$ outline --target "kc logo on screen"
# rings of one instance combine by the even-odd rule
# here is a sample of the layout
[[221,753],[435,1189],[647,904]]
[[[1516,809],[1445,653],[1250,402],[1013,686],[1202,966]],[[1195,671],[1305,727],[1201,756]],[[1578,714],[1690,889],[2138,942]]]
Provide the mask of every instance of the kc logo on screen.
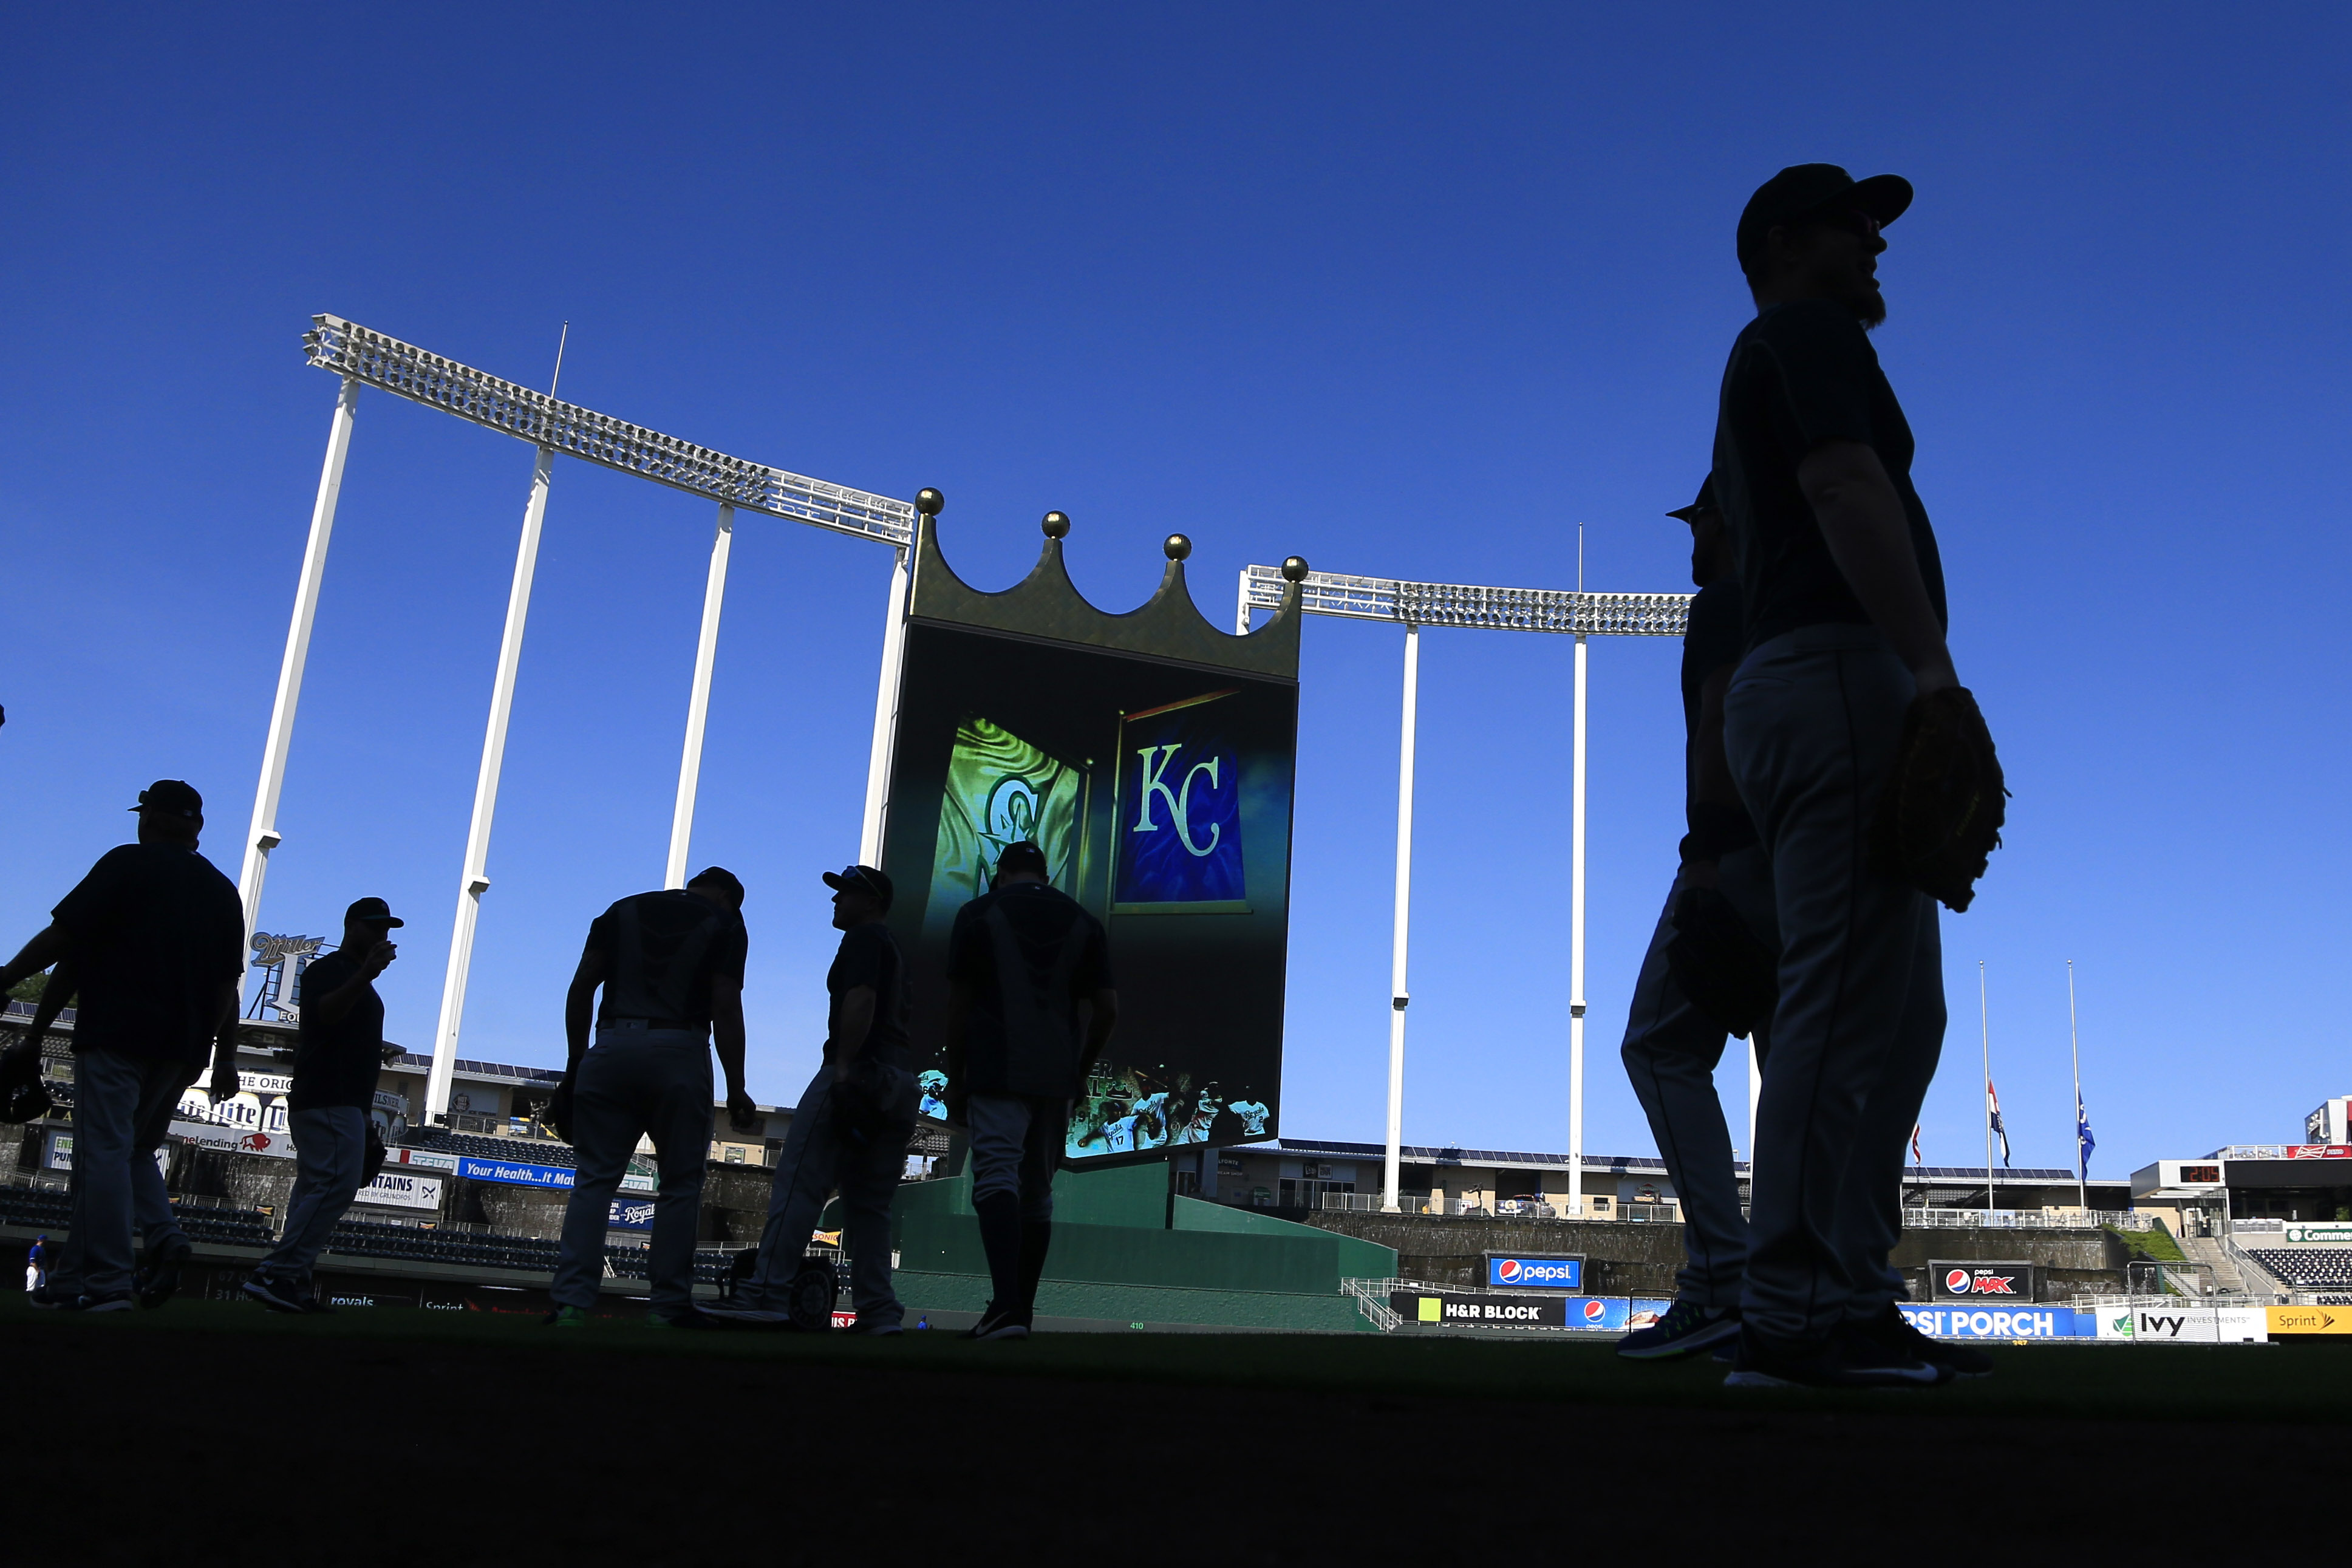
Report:
[[1242,781],[1238,763],[1225,734],[1223,700],[1236,694],[1230,689],[1121,718],[1118,848],[1114,912],[1241,913],[1248,910],[1241,831]]

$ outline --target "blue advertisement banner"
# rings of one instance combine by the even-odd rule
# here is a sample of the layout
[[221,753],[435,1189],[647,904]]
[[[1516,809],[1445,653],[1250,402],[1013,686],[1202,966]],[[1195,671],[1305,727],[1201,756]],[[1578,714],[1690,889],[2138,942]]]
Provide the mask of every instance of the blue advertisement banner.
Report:
[[1592,1297],[1570,1304],[1568,1321],[1570,1327],[1619,1332],[1625,1331],[1631,1312],[1631,1300],[1623,1297]]
[[1125,717],[1121,724],[1117,864],[1113,897],[1114,911],[1247,912],[1241,816],[1243,781],[1234,749],[1223,734],[1222,700],[1234,695],[1228,689]]
[[574,1184],[574,1173],[572,1168],[490,1160],[462,1154],[458,1158],[458,1174],[469,1180],[567,1190]]
[[1899,1305],[1903,1317],[1917,1331],[1933,1338],[2024,1340],[2096,1337],[2096,1313],[2066,1307],[2019,1307],[1996,1309]]
[[1581,1291],[1584,1260],[1580,1257],[1511,1255],[1487,1253],[1487,1287],[1506,1289],[1546,1289],[1574,1292]]
[[654,1222],[656,1205],[652,1199],[614,1199],[610,1205],[608,1215],[608,1228],[618,1229],[650,1230]]

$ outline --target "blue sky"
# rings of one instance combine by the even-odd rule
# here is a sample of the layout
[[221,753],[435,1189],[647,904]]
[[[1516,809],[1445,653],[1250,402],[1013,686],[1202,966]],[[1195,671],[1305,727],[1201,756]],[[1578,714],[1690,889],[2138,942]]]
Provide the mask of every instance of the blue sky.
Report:
[[[1748,311],[1730,236],[1747,192],[1787,162],[1906,174],[1919,199],[1890,236],[1881,353],[1920,438],[1916,475],[1948,563],[1956,658],[2000,739],[2016,800],[1977,908],[1945,923],[1953,1026],[1925,1124],[1932,1163],[1980,1158],[1976,963],[1988,964],[1993,1061],[2020,1164],[2070,1161],[2064,960],[2075,959],[2100,1174],[2232,1142],[2294,1138],[2304,1110],[2352,1086],[2341,1037],[2347,753],[2338,588],[2346,576],[2347,33],[2327,6],[1635,7],[1491,5],[15,7],[0,51],[1,184],[13,240],[0,254],[0,544],[5,563],[0,942],[13,947],[126,823],[139,784],[184,775],[207,793],[223,860],[246,822],[335,383],[299,353],[309,315],[330,310],[516,380],[543,384],[567,318],[566,396],[720,449],[895,496],[940,487],[949,557],[976,584],[1006,586],[1034,558],[1043,510],[1069,511],[1073,575],[1107,609],[1147,596],[1168,531],[1192,535],[1195,595],[1222,621],[1239,566],[1297,552],[1325,569],[1482,584],[1573,585],[1580,523],[1594,588],[1683,587],[1687,536],[1664,517],[1702,474],[1722,355]],[[321,932],[350,897],[378,892],[412,919],[384,991],[394,1038],[430,1038],[530,448],[371,393],[362,396],[261,923]],[[464,1037],[467,1056],[560,1062],[560,992],[593,912],[660,878],[711,515],[700,500],[559,460],[524,656]],[[1424,637],[1409,1140],[1565,1146],[1569,644],[1559,638],[1436,631]],[[750,517],[739,527],[694,850],[751,885],[753,1089],[789,1101],[814,1064],[831,937],[815,871],[855,852],[887,558],[876,547]],[[1305,644],[1285,1117],[1291,1133],[1377,1139],[1384,1089],[1399,631],[1317,621]],[[1675,647],[1622,640],[1592,650],[1589,1149],[1651,1147],[1614,1050],[1679,827]]]

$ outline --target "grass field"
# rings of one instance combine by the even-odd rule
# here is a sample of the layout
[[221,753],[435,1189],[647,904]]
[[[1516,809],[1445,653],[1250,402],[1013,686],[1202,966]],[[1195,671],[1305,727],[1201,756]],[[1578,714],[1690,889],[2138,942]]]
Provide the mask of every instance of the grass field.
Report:
[[[2085,1488],[2127,1488],[2163,1508],[2168,1546],[2200,1539],[2206,1525],[2173,1491],[2181,1455],[2284,1496],[2332,1496],[2352,1451],[2352,1347],[2000,1346],[1995,1377],[1927,1392],[1836,1395],[1724,1390],[1716,1363],[1637,1367],[1592,1344],[1356,1336],[1066,1335],[982,1346],[940,1332],[887,1341],[669,1332],[622,1322],[557,1333],[535,1319],[379,1309],[298,1321],[222,1301],[87,1320],[37,1312],[0,1297],[0,1331],[19,1415],[8,1492],[79,1532],[15,1562],[193,1562],[314,1537],[330,1561],[411,1563],[801,1560],[1321,1563],[1406,1551],[1467,1562],[1548,1545],[1651,1557],[1725,1547],[1731,1530],[1772,1559],[1874,1562],[1926,1545],[1918,1531],[2030,1530],[2041,1545],[2123,1546],[2116,1510],[2087,1505]],[[198,1513],[125,1487],[124,1446],[164,1463]],[[194,1527],[225,1494],[263,1499],[235,1532]],[[2214,1540],[2242,1539],[2217,1514]]]

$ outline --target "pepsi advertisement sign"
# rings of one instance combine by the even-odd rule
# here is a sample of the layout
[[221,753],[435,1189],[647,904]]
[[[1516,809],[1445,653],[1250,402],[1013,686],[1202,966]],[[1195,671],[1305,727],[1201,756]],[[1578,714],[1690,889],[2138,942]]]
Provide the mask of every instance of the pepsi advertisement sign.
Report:
[[1485,1253],[1487,1288],[1498,1289],[1544,1289],[1575,1293],[1583,1290],[1584,1258],[1580,1255],[1538,1255]]
[[2030,1303],[2038,1300],[2036,1266],[2030,1262],[1979,1262],[1965,1260],[1930,1261],[1928,1274],[1933,1300],[1982,1300],[1990,1304],[2014,1302]]

